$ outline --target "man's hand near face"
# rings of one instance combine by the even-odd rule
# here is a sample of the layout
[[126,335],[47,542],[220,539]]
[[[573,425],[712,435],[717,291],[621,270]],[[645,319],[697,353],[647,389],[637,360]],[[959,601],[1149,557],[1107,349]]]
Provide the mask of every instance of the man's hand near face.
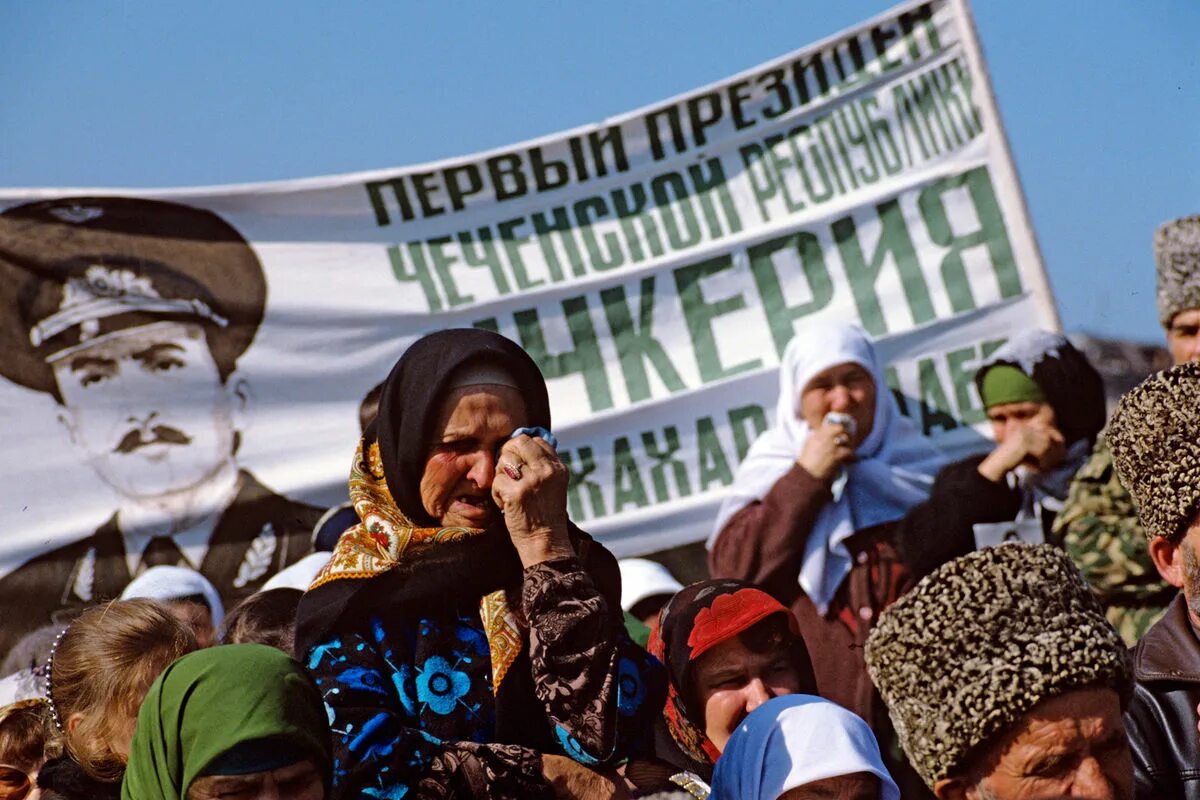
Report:
[[1014,426],[1005,438],[978,466],[979,473],[993,482],[1001,482],[1006,474],[1023,464],[1043,472],[1061,462],[1065,458],[1066,446],[1062,434],[1054,426],[1045,424],[1037,420],[1032,420],[1024,424]]

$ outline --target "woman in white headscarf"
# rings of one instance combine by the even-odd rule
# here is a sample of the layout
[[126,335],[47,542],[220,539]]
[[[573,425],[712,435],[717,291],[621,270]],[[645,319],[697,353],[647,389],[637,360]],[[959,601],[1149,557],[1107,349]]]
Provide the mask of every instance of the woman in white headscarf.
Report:
[[145,598],[155,600],[165,605],[175,617],[187,624],[194,632],[201,647],[209,647],[216,643],[216,633],[224,618],[224,609],[219,595],[212,583],[200,573],[192,569],[178,566],[160,565],[149,568],[129,583],[120,596],[122,600]]
[[882,735],[887,735],[887,716],[867,674],[861,650],[877,615],[913,584],[891,540],[895,526],[907,511],[928,497],[933,478],[945,459],[900,413],[886,385],[884,369],[863,329],[849,324],[812,324],[798,333],[784,353],[775,423],[752,446],[720,511],[708,544],[710,573],[715,577],[732,577],[754,582],[789,605],[809,646],[820,694],[854,711]]
[[796,798],[844,798],[848,800],[900,800],[900,792],[883,762],[877,741],[865,722],[851,712],[824,699],[807,695],[793,694],[772,699],[760,706],[742,721],[730,738],[715,769],[711,800],[792,800]]

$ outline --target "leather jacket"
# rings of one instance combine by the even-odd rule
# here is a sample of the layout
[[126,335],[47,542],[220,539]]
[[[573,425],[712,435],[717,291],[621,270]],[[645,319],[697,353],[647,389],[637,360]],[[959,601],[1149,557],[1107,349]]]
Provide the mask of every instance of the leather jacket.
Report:
[[1125,725],[1129,736],[1135,775],[1135,797],[1139,800],[1200,800],[1200,733],[1197,729],[1197,705],[1200,701],[1200,641],[1189,617],[1185,597],[1179,592],[1162,619],[1151,628],[1134,649],[1134,696],[1125,715]]

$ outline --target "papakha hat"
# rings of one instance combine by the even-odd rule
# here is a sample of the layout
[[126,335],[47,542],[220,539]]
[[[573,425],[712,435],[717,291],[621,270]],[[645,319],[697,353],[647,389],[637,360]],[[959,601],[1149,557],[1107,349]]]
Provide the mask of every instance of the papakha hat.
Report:
[[241,234],[214,212],[173,202],[125,197],[84,196],[33,202],[9,208],[0,213],[0,353],[0,375],[28,388],[59,396],[50,362],[122,330],[168,320],[191,321],[202,325],[213,357],[224,378],[253,339],[263,316],[267,287],[260,260]]
[[1200,365],[1194,362],[1177,365],[1152,375],[1122,397],[1113,414],[1106,434],[1118,480],[1132,495],[1148,540],[1161,536],[1176,542],[1182,537],[1200,509]]
[[1154,253],[1157,270],[1156,296],[1161,325],[1169,327],[1173,316],[1184,310],[1200,308],[1200,215],[1193,215],[1166,222],[1156,230],[1154,238]]
[[1102,608],[1065,552],[1053,546],[1011,543],[976,551],[943,565],[882,613],[866,644],[866,663],[872,679],[880,691],[907,757],[929,787],[966,769],[975,753],[1041,702],[1076,689],[1110,687],[1127,700],[1131,689],[1128,655],[1122,640],[1106,619]]

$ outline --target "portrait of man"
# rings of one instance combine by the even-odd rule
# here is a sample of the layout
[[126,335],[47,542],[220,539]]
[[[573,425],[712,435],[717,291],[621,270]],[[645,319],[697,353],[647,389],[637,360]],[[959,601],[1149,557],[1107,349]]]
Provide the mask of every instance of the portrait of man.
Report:
[[260,261],[244,238],[215,213],[176,203],[123,197],[73,197],[18,205],[0,214],[0,375],[43,394],[57,406],[58,418],[77,454],[118,497],[117,510],[92,534],[35,557],[0,579],[0,608],[21,610],[0,624],[0,656],[25,633],[84,606],[117,597],[132,578],[151,565],[170,564],[196,568],[216,586],[227,608],[258,589],[273,573],[305,556],[320,509],[274,494],[236,462],[250,391],[236,363],[252,342],[263,317],[267,288]]

